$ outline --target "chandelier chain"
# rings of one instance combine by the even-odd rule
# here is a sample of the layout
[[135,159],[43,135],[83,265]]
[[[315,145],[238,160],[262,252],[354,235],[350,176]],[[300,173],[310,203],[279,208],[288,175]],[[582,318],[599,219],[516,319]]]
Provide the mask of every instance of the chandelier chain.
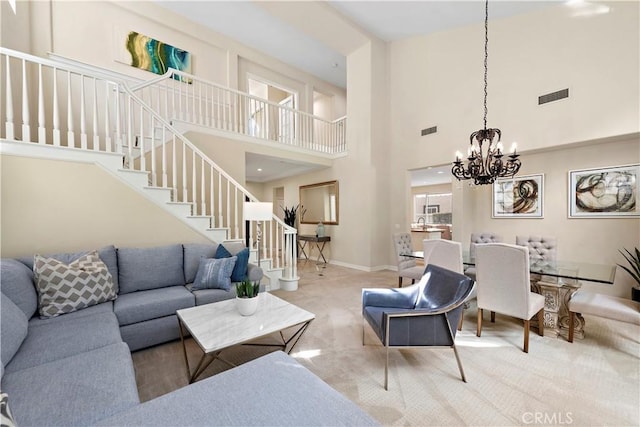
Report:
[[488,80],[487,76],[488,72],[488,0],[486,0],[485,5],[485,38],[484,61],[484,129],[488,128],[487,127],[487,121],[488,109],[487,105],[488,89]]

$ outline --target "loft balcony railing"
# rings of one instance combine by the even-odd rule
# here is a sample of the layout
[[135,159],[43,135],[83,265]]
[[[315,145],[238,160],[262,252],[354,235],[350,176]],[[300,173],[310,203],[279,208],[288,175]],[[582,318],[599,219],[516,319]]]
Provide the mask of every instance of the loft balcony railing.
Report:
[[[256,223],[251,221],[247,232],[242,210],[245,201],[258,201],[255,197],[204,154],[176,129],[167,119],[139,97],[124,83],[108,79],[83,69],[0,47],[1,89],[3,98],[0,107],[4,123],[0,138],[18,142],[122,154],[125,169],[147,172],[151,186],[171,189],[173,202],[186,202],[192,205],[192,215],[210,218],[212,228],[228,229],[229,239],[252,240],[256,233]],[[284,268],[283,279],[297,279],[296,229],[288,226],[274,215],[271,221],[262,222],[261,252],[271,259],[274,268]]]
[[177,120],[200,126],[270,141],[290,147],[332,155],[344,153],[346,149],[346,117],[328,121],[304,112],[239,91],[225,87],[190,74],[170,69],[167,73],[155,79],[133,86],[131,90],[168,120]]

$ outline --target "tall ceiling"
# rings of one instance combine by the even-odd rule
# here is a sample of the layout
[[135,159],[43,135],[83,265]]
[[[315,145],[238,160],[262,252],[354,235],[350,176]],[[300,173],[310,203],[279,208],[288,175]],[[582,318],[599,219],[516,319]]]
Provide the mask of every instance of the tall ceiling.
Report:
[[[346,88],[346,56],[372,36],[388,42],[408,37],[433,33],[484,21],[484,2],[455,0],[449,1],[239,1],[184,1],[157,1],[160,5],[191,20],[342,88]],[[547,1],[536,0],[532,1],[492,1],[489,5],[490,20],[525,13],[563,2],[558,0]]]
[[[432,33],[483,22],[485,2],[480,0],[472,1],[457,0],[443,1],[218,1],[189,0],[172,1],[156,0],[159,5],[226,36],[346,90],[346,56],[373,37],[390,43],[403,38]],[[246,156],[246,181],[251,182],[265,182],[311,171],[318,166],[282,159],[252,154]],[[568,2],[558,0],[510,1],[501,0],[489,2],[489,20],[526,13]],[[437,170],[412,171],[413,185],[425,185],[431,180],[441,183],[445,176]],[[583,0],[570,0],[574,3]]]

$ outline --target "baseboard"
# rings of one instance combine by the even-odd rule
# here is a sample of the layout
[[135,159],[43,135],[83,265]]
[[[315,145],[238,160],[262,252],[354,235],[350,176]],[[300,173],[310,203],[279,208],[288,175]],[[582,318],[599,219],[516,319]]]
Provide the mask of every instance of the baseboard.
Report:
[[385,270],[393,270],[397,271],[397,266],[391,266],[387,265],[370,267],[352,264],[334,260],[329,260],[330,264],[357,270],[362,271],[369,272],[373,272]]

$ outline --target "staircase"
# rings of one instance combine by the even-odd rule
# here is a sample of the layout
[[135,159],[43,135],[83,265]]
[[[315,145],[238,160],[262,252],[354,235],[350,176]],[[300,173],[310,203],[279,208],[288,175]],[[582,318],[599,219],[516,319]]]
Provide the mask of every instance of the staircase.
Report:
[[[2,68],[5,124],[0,140],[1,152],[95,163],[212,241],[219,242],[248,239],[253,250],[252,260],[256,262],[254,245],[257,225],[253,220],[245,230],[243,215],[244,202],[258,200],[209,158],[173,126],[179,122],[246,136],[273,140],[268,118],[287,113],[296,125],[293,132],[276,134],[275,141],[299,150],[308,150],[330,156],[342,153],[346,148],[344,137],[345,121],[325,122],[313,116],[285,107],[173,70],[154,80],[131,87],[123,80],[111,79],[100,73],[0,47],[0,64]],[[268,289],[297,289],[297,267],[296,231],[274,215],[270,221],[262,221],[261,264],[268,282]]]

